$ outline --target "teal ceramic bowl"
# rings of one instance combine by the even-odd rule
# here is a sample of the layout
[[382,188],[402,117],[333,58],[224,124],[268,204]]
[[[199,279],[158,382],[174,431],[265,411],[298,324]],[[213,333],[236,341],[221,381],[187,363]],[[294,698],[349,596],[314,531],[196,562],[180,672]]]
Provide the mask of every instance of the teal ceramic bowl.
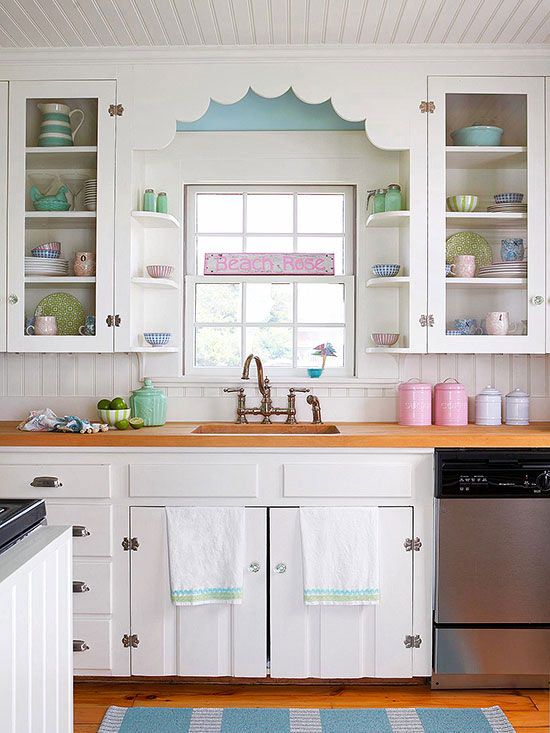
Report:
[[454,145],[461,146],[500,146],[501,140],[503,133],[503,129],[495,126],[477,125],[461,128],[451,132],[451,137]]
[[307,371],[309,377],[312,378],[319,378],[324,370],[321,368],[308,368]]

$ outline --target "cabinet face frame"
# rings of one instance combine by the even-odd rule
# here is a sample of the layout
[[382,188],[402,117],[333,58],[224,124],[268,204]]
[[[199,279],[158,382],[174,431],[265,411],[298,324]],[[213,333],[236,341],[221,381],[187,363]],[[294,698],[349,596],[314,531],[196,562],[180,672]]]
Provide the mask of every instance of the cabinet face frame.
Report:
[[6,251],[7,243],[7,213],[8,209],[7,180],[8,129],[8,82],[0,82],[0,207],[0,260],[0,303],[3,304],[0,317],[0,351],[6,351],[6,265],[7,255]]
[[[544,353],[546,325],[545,308],[532,302],[533,297],[545,294],[545,155],[544,132],[544,79],[536,77],[430,77],[428,81],[428,99],[435,103],[435,112],[428,116],[428,312],[434,316],[434,326],[428,329],[428,351],[432,353]],[[524,95],[526,99],[527,129],[527,197],[528,203],[527,236],[529,250],[528,259],[528,281],[525,293],[528,334],[524,336],[446,336],[447,285],[444,275],[446,230],[446,94]],[[485,313],[465,313],[463,317],[483,318]],[[483,234],[482,225],[477,229]],[[502,230],[503,236],[510,235]]]
[[[22,352],[109,352],[113,350],[114,328],[107,326],[106,317],[113,314],[114,264],[115,118],[109,115],[108,107],[116,101],[116,82],[108,80],[97,81],[39,81],[10,83],[9,110],[9,131],[10,137],[9,158],[8,237],[8,292],[17,296],[18,302],[8,305],[7,330],[8,350]],[[26,231],[25,220],[25,195],[27,187],[25,147],[27,143],[26,107],[28,99],[97,99],[97,207],[95,229],[95,246],[98,277],[95,286],[96,336],[25,336],[25,303],[24,256]],[[63,283],[52,284],[50,292],[64,290]],[[71,229],[66,228],[62,234],[69,238]]]

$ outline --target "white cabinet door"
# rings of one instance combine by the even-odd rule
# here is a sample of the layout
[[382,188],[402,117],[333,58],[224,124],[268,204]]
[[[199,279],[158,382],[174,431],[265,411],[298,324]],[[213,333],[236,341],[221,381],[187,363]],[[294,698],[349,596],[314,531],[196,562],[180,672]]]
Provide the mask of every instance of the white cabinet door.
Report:
[[[267,624],[266,619],[266,510],[262,508],[246,508],[246,559],[243,603],[239,605],[210,604],[185,608],[173,606],[170,596],[166,516],[164,507],[131,507],[131,534],[139,540],[139,550],[131,553],[131,612],[132,634],[139,636],[139,646],[132,650],[131,670],[133,675],[159,676],[164,675],[266,677]],[[249,563],[259,563],[259,572],[248,572]]]
[[[10,83],[9,119],[8,274],[8,350],[23,352],[105,352],[113,350],[114,322],[107,323],[106,318],[113,315],[114,249],[115,118],[109,114],[109,107],[116,99],[116,81],[39,81]],[[43,113],[55,117],[48,120],[55,131],[66,129],[66,109],[71,111],[71,127],[74,134],[73,144],[48,145],[40,138]],[[28,335],[27,328],[38,307],[44,315],[57,317],[58,335]],[[32,250],[38,245],[52,241],[61,243],[61,255],[56,261],[32,257]],[[72,268],[78,252],[78,262],[89,260],[88,252],[95,256],[95,272]],[[94,316],[96,333],[81,335],[85,316]],[[30,192],[33,186],[42,195],[56,194],[57,201],[43,200],[38,202],[39,210]],[[71,296],[47,302],[43,303],[45,296],[61,292]],[[66,106],[60,113],[44,108],[45,104],[60,103]],[[67,187],[66,197],[71,209],[64,211],[58,209],[67,203],[59,189],[63,184]],[[68,261],[68,269],[51,270],[60,267],[62,260]]]
[[[488,353],[544,353],[546,324],[545,291],[545,227],[544,82],[543,78],[434,77],[429,79],[429,99],[435,103],[435,111],[428,115],[429,130],[428,139],[428,283],[429,313],[434,319],[428,323],[428,352]],[[446,241],[449,236],[458,234],[462,240],[456,253],[476,255],[476,277],[445,277]],[[463,145],[450,135],[455,131],[477,124],[496,126],[504,131],[499,145]],[[503,239],[521,239],[527,262],[526,273],[509,262],[510,254],[501,244]],[[478,197],[476,210],[468,212],[447,211],[446,198],[470,193]],[[526,209],[494,210],[496,194],[521,192]],[[475,319],[478,323],[469,325],[470,335],[457,335],[446,332],[460,330],[459,319]],[[500,325],[510,321],[510,330],[501,334],[485,326],[494,318]],[[492,263],[499,268],[480,272],[480,266]],[[472,234],[484,238],[472,244]]]
[[[381,507],[380,512],[380,577],[381,599],[379,605],[363,606],[306,606],[303,601],[303,586],[299,510],[295,508],[270,509],[270,560],[271,676],[277,678],[346,678],[379,677],[385,678],[412,677],[412,651],[404,646],[405,635],[412,635],[412,552],[405,552],[404,540],[412,535],[412,507]],[[278,563],[286,563],[286,573],[277,573],[274,569]]]

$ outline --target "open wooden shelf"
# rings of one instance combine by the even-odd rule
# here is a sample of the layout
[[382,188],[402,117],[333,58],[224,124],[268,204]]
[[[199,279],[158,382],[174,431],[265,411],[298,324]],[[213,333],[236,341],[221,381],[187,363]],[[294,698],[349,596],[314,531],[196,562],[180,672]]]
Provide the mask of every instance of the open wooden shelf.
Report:
[[29,275],[24,278],[26,285],[33,285],[40,286],[58,284],[70,287],[75,287],[95,284],[96,280],[95,276],[86,277],[66,276],[29,276]]
[[401,227],[409,225],[410,213],[409,211],[390,211],[388,212],[382,212],[369,215],[366,222],[367,227]]
[[396,354],[401,354],[412,353],[412,349],[409,347],[396,347],[398,346],[390,347],[384,347],[368,347],[365,349],[365,353],[373,353]]
[[132,211],[132,217],[137,221],[145,228],[180,228],[180,222],[173,215],[161,213],[144,211]]
[[135,347],[131,349],[132,352],[139,353],[175,353],[179,351],[179,347],[167,346],[161,346],[157,347],[149,346],[144,346],[140,347]]
[[178,285],[176,282],[170,279],[166,278],[138,277],[132,277],[131,282],[136,285],[147,288],[160,289],[177,289]]
[[446,146],[446,169],[466,169],[527,168],[527,148],[523,146]]
[[398,287],[405,286],[409,285],[410,281],[410,276],[397,276],[395,277],[374,277],[367,280],[367,287],[373,288],[394,287]]
[[446,284],[448,287],[459,288],[487,288],[491,290],[495,288],[518,289],[526,288],[527,284],[527,278],[484,278],[480,277],[468,278],[464,278],[446,277]]

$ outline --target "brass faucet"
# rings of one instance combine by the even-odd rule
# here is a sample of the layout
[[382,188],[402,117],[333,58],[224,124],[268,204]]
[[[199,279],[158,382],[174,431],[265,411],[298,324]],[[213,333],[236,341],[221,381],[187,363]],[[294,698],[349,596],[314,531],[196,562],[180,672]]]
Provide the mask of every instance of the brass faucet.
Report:
[[[268,378],[264,376],[264,371],[261,359],[253,354],[249,354],[245,360],[241,377],[244,381],[249,379],[250,365],[254,359],[256,366],[258,388],[262,397],[259,407],[250,408],[246,407],[246,397],[244,388],[225,388],[224,392],[229,393],[234,392],[238,393],[237,414],[236,423],[241,424],[248,423],[247,415],[258,415],[262,417],[261,424],[271,424],[271,415],[286,415],[285,423],[292,425],[297,423],[296,416],[296,392],[309,393],[309,388],[290,388],[287,398],[287,408],[281,408],[273,407],[270,382]],[[320,423],[320,407],[318,397],[309,394],[307,401],[312,407],[314,423]]]

